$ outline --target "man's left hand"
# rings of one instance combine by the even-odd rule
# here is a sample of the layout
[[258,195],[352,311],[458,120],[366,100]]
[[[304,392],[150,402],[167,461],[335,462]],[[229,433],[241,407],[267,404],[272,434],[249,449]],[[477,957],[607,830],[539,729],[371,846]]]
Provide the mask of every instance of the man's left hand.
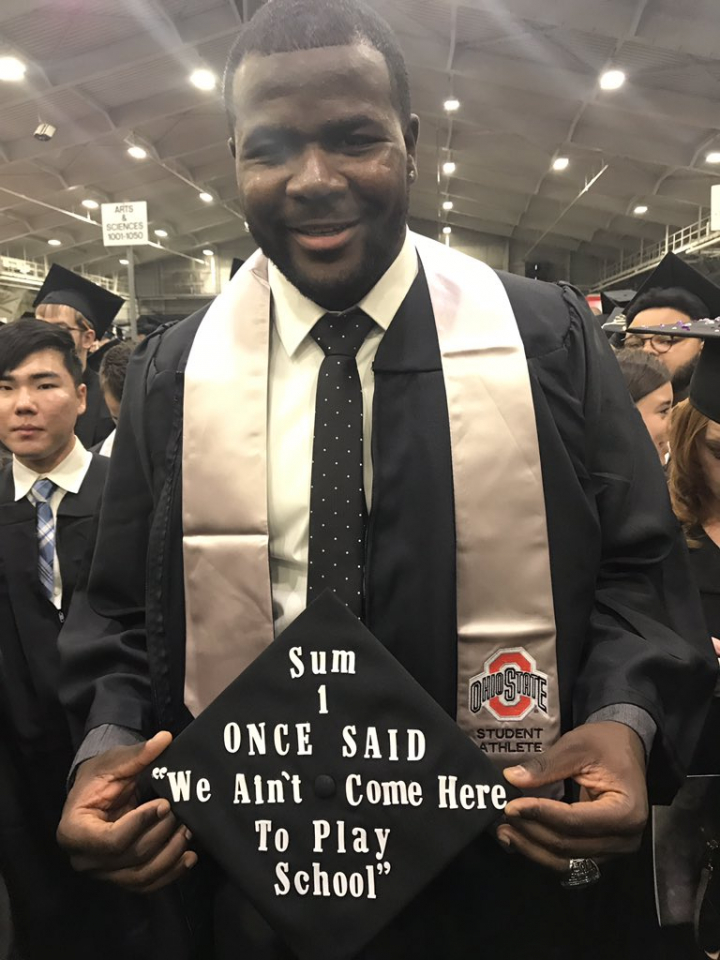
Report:
[[568,873],[570,858],[603,858],[637,851],[648,815],[644,748],[640,738],[630,727],[618,722],[599,722],[582,726],[562,736],[553,747],[522,765],[504,769],[505,778],[520,789],[529,790],[570,779],[581,785],[580,800],[570,804],[543,798],[523,797],[511,801],[504,810],[506,821],[497,828],[497,837],[503,845],[555,871]]

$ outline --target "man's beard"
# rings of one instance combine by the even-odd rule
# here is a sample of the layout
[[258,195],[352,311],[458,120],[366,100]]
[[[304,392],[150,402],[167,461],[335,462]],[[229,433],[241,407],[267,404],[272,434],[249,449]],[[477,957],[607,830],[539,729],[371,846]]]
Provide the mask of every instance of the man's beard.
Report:
[[672,376],[672,384],[674,399],[677,402],[685,398],[687,394],[693,374],[697,365],[698,357],[696,356],[685,364],[677,369]]
[[374,228],[368,234],[359,266],[344,273],[338,271],[332,278],[325,281],[319,280],[296,268],[288,249],[290,241],[286,234],[281,240],[251,220],[248,221],[250,231],[264,254],[302,294],[315,303],[329,311],[343,311],[357,304],[376,284],[399,253],[406,229],[409,205],[409,196],[406,189],[389,215],[385,214],[382,223],[374,223]]

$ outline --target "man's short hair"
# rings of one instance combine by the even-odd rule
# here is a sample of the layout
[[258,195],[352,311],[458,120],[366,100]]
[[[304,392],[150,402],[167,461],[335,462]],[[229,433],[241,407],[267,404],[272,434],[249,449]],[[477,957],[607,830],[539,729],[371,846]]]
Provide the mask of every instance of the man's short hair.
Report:
[[233,99],[233,83],[236,72],[246,56],[253,53],[264,55],[347,45],[363,42],[377,50],[385,58],[390,78],[392,100],[404,127],[409,123],[411,113],[409,81],[404,57],[392,29],[375,11],[360,0],[272,0],[259,9],[242,31],[229,53],[224,76],[224,100],[232,132],[236,120]]
[[670,308],[684,314],[693,320],[703,319],[709,316],[708,309],[701,299],[683,288],[677,287],[670,288],[653,288],[640,296],[633,302],[626,312],[627,325],[629,326],[637,315],[644,310],[662,308]]
[[128,342],[122,342],[110,348],[102,359],[99,374],[102,388],[108,390],[119,404],[122,400],[123,392],[129,360],[133,351],[133,345]]
[[57,325],[38,319],[21,319],[0,327],[0,377],[8,375],[32,355],[47,350],[55,351],[61,355],[64,365],[71,376],[76,387],[82,383],[83,375],[82,364],[76,353],[75,343],[71,334]]

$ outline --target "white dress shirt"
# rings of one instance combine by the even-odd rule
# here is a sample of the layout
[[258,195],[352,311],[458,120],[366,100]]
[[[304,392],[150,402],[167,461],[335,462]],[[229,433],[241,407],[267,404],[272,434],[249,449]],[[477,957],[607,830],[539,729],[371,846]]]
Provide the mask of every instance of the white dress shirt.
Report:
[[97,451],[100,456],[111,457],[117,430],[115,428],[102,443],[98,451]]
[[[57,518],[58,507],[67,492],[78,494],[92,460],[92,454],[85,449],[79,439],[75,438],[74,446],[68,455],[51,471],[38,473],[21,463],[17,458],[13,456],[13,475],[16,501],[26,496],[34,506],[36,502],[31,492],[32,487],[37,480],[46,478],[57,485],[49,501],[55,522]],[[53,566],[53,603],[58,610],[62,607],[62,582],[57,550],[55,548]]]
[[[269,280],[273,304],[273,321],[271,334],[268,415],[268,511],[270,546],[270,561],[275,628],[277,635],[304,610],[306,605],[312,451],[317,380],[324,353],[309,334],[314,325],[328,311],[303,296],[271,262]],[[407,234],[402,249],[388,270],[358,305],[376,324],[360,348],[356,357],[363,395],[364,485],[368,507],[372,486],[371,433],[374,380],[372,364],[380,342],[415,279],[418,270],[417,255],[411,238]]]

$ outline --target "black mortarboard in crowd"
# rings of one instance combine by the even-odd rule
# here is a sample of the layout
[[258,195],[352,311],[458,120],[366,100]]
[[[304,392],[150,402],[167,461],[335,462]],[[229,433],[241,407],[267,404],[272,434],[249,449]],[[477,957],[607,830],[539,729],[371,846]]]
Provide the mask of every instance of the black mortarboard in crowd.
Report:
[[231,280],[237,272],[245,261],[243,259],[233,258],[232,261],[229,277]]
[[323,592],[167,749],[151,772],[152,788],[170,801],[174,811],[300,960],[345,960],[355,956],[477,835],[501,817],[505,799],[518,795],[490,760],[331,592]]
[[603,328],[607,333],[622,332],[614,326],[610,329],[606,326],[609,324],[614,324],[617,317],[623,314],[623,308],[606,294],[601,292],[601,303]]
[[602,314],[605,316],[609,316],[615,310],[619,308],[619,304],[603,291],[600,294]]
[[695,296],[706,309],[709,317],[720,315],[720,289],[707,277],[701,273],[676,254],[671,252],[666,254],[652,273],[648,276],[626,308],[625,313],[630,312],[639,299],[652,290],[679,288]]
[[640,292],[657,287],[681,287],[702,301],[708,309],[708,316],[685,323],[649,327],[633,325],[632,332],[658,334],[682,338],[702,339],[703,345],[690,385],[689,399],[693,406],[712,420],[720,422],[720,288],[711,280],[673,254],[668,254],[646,282]]
[[151,315],[144,314],[139,316],[137,319],[137,331],[139,335],[148,336],[154,332],[165,321],[161,316]]
[[124,303],[124,299],[87,279],[57,264],[53,264],[48,273],[38,294],[33,303],[35,307],[44,304],[59,304],[68,306],[80,312],[85,319],[92,325],[98,339],[102,338]]

